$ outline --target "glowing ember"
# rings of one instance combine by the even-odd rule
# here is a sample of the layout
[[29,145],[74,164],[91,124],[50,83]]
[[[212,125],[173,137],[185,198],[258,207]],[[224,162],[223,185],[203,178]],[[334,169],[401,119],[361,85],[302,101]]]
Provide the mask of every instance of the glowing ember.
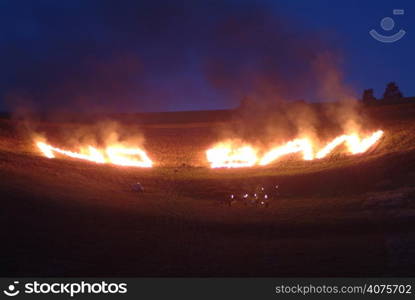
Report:
[[207,158],[213,168],[228,167],[226,168],[247,167],[255,165],[267,165],[288,154],[301,153],[304,160],[322,159],[331,153],[337,147],[344,143],[347,148],[347,152],[353,155],[365,152],[378,142],[385,132],[378,130],[368,137],[361,139],[358,134],[344,135],[338,136],[321,149],[314,154],[313,143],[310,139],[304,138],[292,140],[283,145],[274,148],[268,151],[259,160],[257,154],[259,151],[253,147],[248,145],[237,148],[233,147],[233,143],[221,143],[206,151]]
[[244,167],[248,167],[253,166],[257,162],[257,158],[256,151],[250,146],[245,146],[233,148],[232,143],[221,143],[214,148],[210,149],[206,152],[207,158],[210,163],[212,168],[217,168],[224,167],[231,168]]
[[152,162],[151,160],[144,151],[138,148],[130,148],[119,145],[111,146],[106,147],[103,151],[91,146],[82,147],[79,152],[74,152],[58,148],[42,142],[36,142],[37,146],[44,156],[51,158],[56,158],[54,153],[58,153],[73,158],[99,163],[109,163],[122,166],[147,167],[152,167]]

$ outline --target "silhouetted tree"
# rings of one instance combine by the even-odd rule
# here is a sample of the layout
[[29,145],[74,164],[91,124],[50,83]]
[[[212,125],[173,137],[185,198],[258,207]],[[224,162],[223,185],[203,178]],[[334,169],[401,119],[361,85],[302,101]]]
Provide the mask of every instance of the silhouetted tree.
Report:
[[395,82],[392,82],[388,83],[383,96],[384,100],[391,101],[397,101],[404,97],[403,96],[403,95],[399,89]]
[[367,104],[373,103],[377,100],[374,96],[374,90],[372,89],[367,89],[363,91],[362,101]]

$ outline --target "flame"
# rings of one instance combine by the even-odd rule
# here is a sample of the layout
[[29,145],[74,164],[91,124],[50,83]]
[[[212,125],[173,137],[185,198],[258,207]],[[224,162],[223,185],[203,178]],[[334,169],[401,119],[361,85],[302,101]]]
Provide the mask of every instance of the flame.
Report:
[[380,140],[384,133],[382,130],[378,130],[370,136],[362,140],[356,135],[351,136],[348,141],[348,146],[351,153],[354,154],[364,153],[376,143]]
[[233,148],[231,141],[226,143],[222,143],[218,145],[214,148],[207,150],[206,154],[208,160],[211,164],[211,168],[216,168],[225,167],[229,168],[248,167],[255,165],[257,161],[257,156],[256,152],[253,147],[249,146],[244,146]]
[[79,152],[73,152],[55,147],[44,142],[39,141],[35,144],[45,157],[50,158],[55,158],[54,152],[73,158],[99,163],[108,163],[123,166],[146,167],[152,167],[152,162],[151,160],[144,151],[138,148],[130,148],[119,145],[112,145],[107,147],[103,150],[99,150],[92,146],[82,147]]
[[368,150],[380,140],[384,133],[381,129],[362,139],[357,133],[349,135],[341,135],[335,138],[314,154],[314,146],[312,140],[307,138],[298,138],[276,147],[268,151],[259,159],[257,155],[259,151],[252,146],[248,145],[234,149],[234,144],[230,142],[225,143],[221,143],[206,151],[207,158],[212,168],[218,168],[225,167],[229,168],[244,167],[249,167],[257,164],[262,166],[267,165],[277,160],[281,157],[289,154],[298,153],[302,153],[303,160],[321,159],[327,156],[336,148],[342,144],[346,144],[347,152],[352,155],[363,153]]
[[366,152],[370,148],[379,141],[379,139],[383,136],[384,132],[382,130],[378,130],[368,137],[363,139],[362,139],[356,134],[348,135],[344,135],[337,137],[329,143],[321,150],[317,153],[316,158],[320,159],[326,157],[330,153],[338,146],[343,143],[346,143],[348,150],[351,154],[357,154]]
[[312,143],[307,139],[296,139],[289,142],[282,146],[277,147],[267,152],[264,156],[260,161],[259,165],[266,165],[276,160],[282,156],[293,153],[302,152],[304,160],[313,160],[313,154]]
[[[152,167],[152,162],[145,152],[138,148],[125,148],[121,146],[110,146],[112,147],[107,147],[106,152],[108,156],[110,163],[123,166],[147,167]],[[129,159],[126,155],[131,156],[138,155],[142,160],[137,160],[130,157]]]
[[326,145],[323,149],[322,149],[316,154],[316,158],[319,159],[326,157],[329,154],[337,147],[341,144],[347,141],[348,137],[347,135],[342,135],[338,137],[337,137]]

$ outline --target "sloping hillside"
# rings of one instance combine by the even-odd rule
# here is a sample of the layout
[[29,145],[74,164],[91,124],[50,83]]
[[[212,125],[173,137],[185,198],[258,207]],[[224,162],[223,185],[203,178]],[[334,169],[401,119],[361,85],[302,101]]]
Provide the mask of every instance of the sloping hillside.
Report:
[[[21,122],[0,120],[0,193],[3,207],[0,211],[1,239],[0,263],[2,276],[258,276],[362,276],[411,275],[415,262],[414,210],[415,180],[415,104],[365,108],[373,121],[385,131],[385,136],[379,145],[368,153],[353,157],[338,155],[316,162],[293,160],[267,167],[238,170],[213,170],[206,167],[203,150],[217,139],[217,123],[187,124],[181,122],[142,127],[146,140],[146,149],[160,162],[160,166],[150,169],[127,168],[62,159],[49,159],[39,156]],[[239,204],[228,206],[221,203],[232,193],[243,193],[259,185],[269,188],[279,184],[279,194],[273,198],[268,207],[252,207]],[[38,123],[37,128],[50,132],[61,126],[77,126],[73,124]],[[143,184],[144,192],[139,194],[130,188],[137,180]]]

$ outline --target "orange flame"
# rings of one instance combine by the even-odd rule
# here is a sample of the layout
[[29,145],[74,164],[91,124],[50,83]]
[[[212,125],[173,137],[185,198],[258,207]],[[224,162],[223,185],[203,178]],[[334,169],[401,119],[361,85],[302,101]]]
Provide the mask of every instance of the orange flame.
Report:
[[276,160],[282,156],[293,153],[302,152],[304,160],[313,160],[313,154],[312,143],[307,139],[296,139],[289,142],[282,146],[277,147],[267,152],[264,156],[260,161],[259,165],[266,165]]
[[206,154],[208,160],[211,164],[211,168],[229,167],[227,168],[249,167],[254,165],[257,161],[257,155],[255,150],[250,146],[244,146],[233,148],[231,142],[226,142],[218,145],[214,148],[207,150]]
[[322,159],[331,153],[337,147],[344,143],[346,144],[348,153],[353,155],[365,152],[378,142],[385,132],[378,130],[368,137],[361,139],[358,134],[342,135],[335,138],[314,154],[313,143],[309,138],[299,138],[288,142],[283,145],[274,148],[268,151],[259,159],[257,155],[259,151],[255,148],[249,145],[237,148],[234,148],[233,142],[221,143],[206,151],[207,158],[212,168],[225,168],[248,167],[253,166],[257,164],[262,166],[267,165],[277,160],[282,156],[295,153],[302,153],[302,158],[305,160]]
[[347,135],[342,135],[338,137],[337,137],[326,145],[323,149],[322,149],[316,154],[316,158],[319,159],[326,157],[329,154],[337,147],[343,143],[347,141],[348,137]]
[[348,140],[348,144],[349,150],[352,154],[357,154],[366,152],[369,148],[371,148],[374,144],[378,142],[383,135],[384,132],[382,130],[378,130],[370,136],[362,140],[356,135],[352,135]]
[[[152,167],[153,164],[151,160],[144,151],[138,148],[130,148],[119,145],[112,145],[107,147],[103,150],[99,150],[92,146],[82,147],[79,152],[74,152],[58,148],[40,141],[35,144],[45,157],[51,158],[55,158],[54,152],[73,158],[99,163],[108,163],[123,166],[146,167]],[[132,156],[139,156],[137,158]]]

